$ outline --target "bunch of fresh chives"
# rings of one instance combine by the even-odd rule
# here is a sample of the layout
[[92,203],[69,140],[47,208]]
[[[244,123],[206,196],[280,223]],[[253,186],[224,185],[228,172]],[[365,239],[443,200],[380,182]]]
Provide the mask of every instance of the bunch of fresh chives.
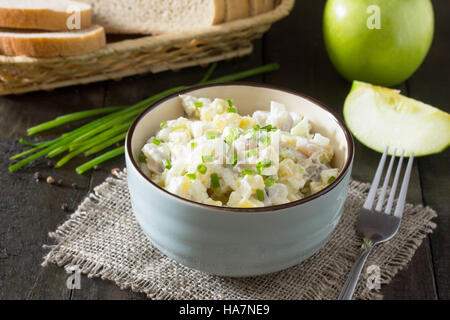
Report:
[[[29,136],[75,121],[101,115],[102,117],[69,132],[64,133],[58,138],[49,141],[33,143],[20,138],[20,142],[31,147],[26,151],[11,157],[10,161],[29,156],[10,166],[9,171],[14,171],[41,157],[53,158],[62,155],[61,159],[56,162],[55,167],[60,167],[64,165],[77,155],[82,154],[89,156],[96,154],[125,139],[127,131],[135,118],[140,113],[149,105],[167,96],[185,89],[205,84],[222,83],[237,81],[245,78],[272,71],[278,70],[279,65],[275,63],[209,80],[216,66],[215,62],[208,70],[202,80],[196,84],[188,86],[181,86],[169,89],[146,99],[134,105],[126,107],[114,107],[98,109],[74,113],[58,117],[53,120],[40,124],[27,130]],[[98,156],[76,168],[77,173],[82,174],[97,165],[115,157],[122,155],[126,150],[121,146]]]

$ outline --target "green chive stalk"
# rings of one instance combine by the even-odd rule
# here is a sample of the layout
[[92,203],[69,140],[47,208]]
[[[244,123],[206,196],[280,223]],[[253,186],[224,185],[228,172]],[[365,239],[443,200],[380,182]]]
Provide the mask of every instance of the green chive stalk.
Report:
[[126,138],[127,132],[124,133],[119,135],[115,137],[110,140],[99,144],[86,151],[84,154],[85,156],[89,156],[99,152],[107,148],[108,147],[113,145],[119,142],[124,140]]
[[129,126],[127,123],[127,127],[123,126],[116,128],[111,129],[95,137],[87,142],[83,145],[70,152],[61,159],[55,164],[55,168],[59,168],[65,164],[70,160],[79,154],[96,146],[102,143],[107,143],[111,141],[110,139],[115,137],[116,133],[125,131],[125,136],[127,130]]
[[27,135],[33,135],[38,133],[44,131],[57,127],[70,122],[86,118],[92,117],[97,115],[110,113],[126,107],[110,107],[108,108],[104,108],[85,111],[69,114],[55,118],[55,119],[38,125],[31,128],[27,129]]
[[91,160],[76,168],[76,172],[79,174],[82,174],[91,169],[95,166],[106,161],[116,157],[125,153],[125,149],[124,146],[122,146],[105,153],[102,155]]

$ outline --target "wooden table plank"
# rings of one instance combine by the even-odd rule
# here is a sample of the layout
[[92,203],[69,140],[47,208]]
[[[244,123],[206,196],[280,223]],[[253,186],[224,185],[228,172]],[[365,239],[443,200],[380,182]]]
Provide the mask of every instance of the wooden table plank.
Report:
[[[418,160],[424,203],[437,210],[438,216],[436,220],[437,228],[430,237],[435,279],[439,298],[449,300],[450,296],[450,235],[449,231],[450,219],[449,193],[450,187],[450,151],[448,148],[445,152],[431,156],[423,157]],[[408,82],[410,96],[440,108],[450,113],[450,93],[449,89],[450,83],[449,79],[450,67],[448,55],[450,48],[450,29],[448,25],[450,10],[450,1],[433,1],[435,14],[435,33],[433,43],[429,54],[424,63]]]
[[[313,1],[305,2],[296,2],[296,7],[290,16],[274,26],[265,39],[265,59],[282,62],[282,68],[280,72],[266,76],[267,82],[279,85],[302,92],[319,100],[332,109],[342,117],[342,106],[351,84],[338,75],[328,57],[323,43],[322,32],[322,20],[317,18],[322,16],[324,3]],[[433,281],[417,281],[424,278],[433,279],[433,272],[429,245],[426,241],[414,257],[414,262],[409,265],[407,269],[400,273],[402,281],[393,282],[388,286],[383,287],[383,294],[388,298],[432,299],[436,297]],[[355,141],[356,150],[352,177],[360,181],[371,182],[379,160],[380,155]],[[417,164],[412,173],[411,184],[408,196],[408,201],[414,203],[422,203],[422,194]],[[290,41],[286,41],[286,34],[289,34]],[[399,89],[407,89],[403,84]]]
[[[75,87],[56,90],[52,92],[39,92],[16,96],[0,97],[0,104],[0,152],[3,156],[0,161],[2,169],[0,173],[0,193],[2,197],[0,204],[0,213],[2,220],[0,227],[0,299],[69,299],[70,291],[64,286],[67,276],[61,268],[54,267],[46,268],[41,267],[42,258],[47,250],[42,249],[42,245],[50,242],[47,234],[68,218],[69,213],[61,210],[62,203],[67,203],[73,210],[83,198],[89,188],[90,175],[80,176],[74,174],[74,165],[56,171],[47,167],[46,161],[40,160],[13,174],[9,173],[6,168],[10,165],[9,157],[26,149],[16,141],[18,137],[25,136],[27,127],[53,119],[55,116],[94,107],[99,107],[103,104],[104,84],[97,84],[91,86]],[[33,178],[34,171],[40,171],[43,176],[51,175],[56,179],[63,179],[66,186],[60,187],[49,185],[44,182],[36,184]],[[79,185],[79,190],[72,190],[71,185],[74,181]]]
[[434,220],[437,224],[437,228],[430,236],[435,279],[439,299],[450,300],[450,237],[449,233],[450,217],[449,194],[449,183],[450,179],[448,165],[450,162],[450,150],[446,150],[443,154],[431,156],[419,160],[423,195],[425,205],[432,207],[438,212],[438,217]]
[[77,86],[48,91],[33,92],[21,95],[1,96],[0,101],[0,138],[9,138],[13,139],[26,136],[26,129],[37,124],[50,120],[58,116],[73,112],[85,110],[102,106],[105,92],[105,83],[97,83],[87,86]]
[[[89,278],[83,274],[81,277],[81,289],[73,289],[70,296],[70,299],[75,300],[85,300],[108,299],[120,300],[121,299],[130,299],[134,300],[139,299],[146,299],[146,295],[136,293],[130,290],[121,290],[116,284],[111,281],[98,278]],[[118,168],[122,169],[124,166],[124,158],[119,157],[101,165],[100,169],[91,173],[91,182],[90,187],[87,193],[91,193],[95,187],[102,183],[110,174],[110,170],[113,168]],[[62,269],[54,272],[65,273]]]
[[[62,202],[67,202],[73,210],[89,191],[105,179],[112,167],[124,167],[123,159],[116,159],[102,166],[101,170],[82,176],[75,175],[73,168],[83,160],[78,159],[66,168],[55,170],[45,168],[45,162],[37,162],[13,175],[0,170],[0,212],[3,222],[0,226],[0,299],[10,298],[55,299],[144,299],[144,295],[120,289],[110,281],[82,277],[81,290],[67,290],[65,283],[67,276],[63,269],[55,266],[40,268],[42,257],[46,251],[41,248],[42,244],[49,243],[47,233],[66,220],[69,214],[61,211],[60,206]],[[324,3],[317,1],[297,1],[292,15],[273,26],[271,30],[262,41],[256,41],[255,52],[247,58],[220,63],[216,75],[222,75],[270,62],[279,61],[282,69],[276,73],[251,79],[282,86],[305,93],[320,100],[341,114],[342,104],[351,85],[338,75],[327,57],[322,39],[321,20]],[[173,86],[195,82],[203,76],[205,69],[191,68],[176,73],[168,72],[152,75],[130,77],[118,82],[113,81],[15,96],[0,98],[0,152],[6,155],[1,161],[4,168],[9,164],[8,157],[23,148],[15,142],[16,138],[24,135],[27,127],[69,112],[95,107],[134,103],[162,90]],[[382,289],[387,299],[420,299],[449,298],[449,230],[450,224],[448,200],[449,180],[448,171],[449,151],[442,154],[420,159],[414,168],[408,200],[414,203],[424,203],[432,206],[440,212],[437,231],[419,249],[406,269],[399,273],[392,283]],[[449,1],[435,1],[436,21],[436,36],[430,55],[424,64],[408,83],[409,93],[413,96],[441,107],[448,107],[448,75],[449,30],[446,26],[450,7]],[[357,143],[353,177],[359,180],[371,181],[380,155]],[[33,183],[32,174],[36,170],[62,178],[67,182],[77,182],[80,190]]]

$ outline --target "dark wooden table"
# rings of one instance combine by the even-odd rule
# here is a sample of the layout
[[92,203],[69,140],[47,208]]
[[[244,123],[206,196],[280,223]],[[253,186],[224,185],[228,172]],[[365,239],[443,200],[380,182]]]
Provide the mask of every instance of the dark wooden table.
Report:
[[[66,220],[70,213],[61,211],[61,205],[66,202],[71,210],[75,209],[82,199],[109,174],[111,168],[124,166],[124,159],[115,159],[104,165],[101,170],[79,176],[73,170],[84,159],[76,159],[73,164],[58,170],[48,168],[45,161],[38,161],[11,175],[7,170],[9,156],[25,149],[16,140],[25,135],[26,128],[69,112],[114,105],[129,105],[162,90],[178,85],[193,83],[203,76],[205,69],[197,67],[183,70],[177,73],[167,72],[161,74],[130,77],[118,82],[110,81],[81,86],[58,89],[51,92],[39,92],[0,98],[0,150],[1,154],[0,187],[0,299],[145,299],[144,295],[137,294],[128,290],[122,291],[112,282],[82,277],[81,290],[70,291],[66,287],[67,275],[62,268],[52,266],[45,268],[40,266],[45,251],[41,245],[50,243],[48,233]],[[322,40],[321,23],[324,1],[304,1],[300,0],[289,17],[278,23],[260,40],[256,41],[253,54],[244,58],[220,63],[215,75],[221,75],[276,61],[282,65],[278,72],[253,78],[248,80],[274,84],[302,92],[321,101],[340,113],[350,85],[336,73],[328,59]],[[429,205],[440,213],[435,222],[439,225],[434,233],[426,238],[407,267],[399,273],[389,285],[382,287],[382,291],[387,299],[450,299],[450,248],[449,169],[450,151],[418,159],[415,163],[408,198],[411,203]],[[425,62],[412,78],[399,87],[405,94],[449,111],[450,90],[448,78],[450,66],[448,55],[450,51],[450,30],[447,25],[450,18],[450,1],[435,0],[436,28],[433,45]],[[380,155],[356,142],[356,153],[352,177],[362,181],[371,181]],[[38,170],[44,175],[51,175],[64,180],[65,186],[60,187],[34,182],[33,173]],[[78,190],[73,190],[69,185],[74,182],[78,184]]]

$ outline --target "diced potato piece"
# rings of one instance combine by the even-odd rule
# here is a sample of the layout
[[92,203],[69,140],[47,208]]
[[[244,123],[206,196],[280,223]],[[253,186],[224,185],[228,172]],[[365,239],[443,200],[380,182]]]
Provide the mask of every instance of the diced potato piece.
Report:
[[324,184],[328,184],[332,182],[337,178],[339,171],[337,168],[332,168],[334,169],[330,169],[322,170],[320,173],[321,182]]
[[300,122],[291,129],[290,133],[293,135],[299,136],[302,137],[308,137],[310,134],[311,126],[309,122],[306,118],[303,118]]
[[261,127],[266,126],[268,117],[270,116],[270,113],[265,111],[257,111],[253,113],[252,117],[256,120],[257,124],[261,126]]
[[267,121],[267,124],[272,124],[270,125],[275,126],[282,130],[287,131],[291,129],[293,122],[292,118],[289,113],[286,109],[284,105],[274,101],[271,101],[271,108],[270,115]]
[[320,181],[316,182],[317,181],[314,181],[310,183],[310,190],[312,194],[315,193],[319,192],[321,190],[325,187],[326,187],[326,184],[324,184]]
[[141,149],[146,158],[148,168],[153,172],[160,173],[164,171],[164,167],[162,161],[164,159],[170,158],[170,151],[166,145],[156,145],[152,143],[148,143]]
[[275,205],[282,204],[289,202],[287,198],[288,194],[288,188],[283,184],[279,183],[275,183],[267,189],[268,193],[268,197],[269,197],[271,202]]
[[312,141],[317,144],[321,146],[326,146],[330,144],[330,140],[327,138],[323,136],[319,133],[315,133],[313,138]]
[[248,116],[244,116],[243,118],[242,116],[239,124],[239,128],[246,130],[252,128],[257,124],[255,119],[252,119],[254,118]]

